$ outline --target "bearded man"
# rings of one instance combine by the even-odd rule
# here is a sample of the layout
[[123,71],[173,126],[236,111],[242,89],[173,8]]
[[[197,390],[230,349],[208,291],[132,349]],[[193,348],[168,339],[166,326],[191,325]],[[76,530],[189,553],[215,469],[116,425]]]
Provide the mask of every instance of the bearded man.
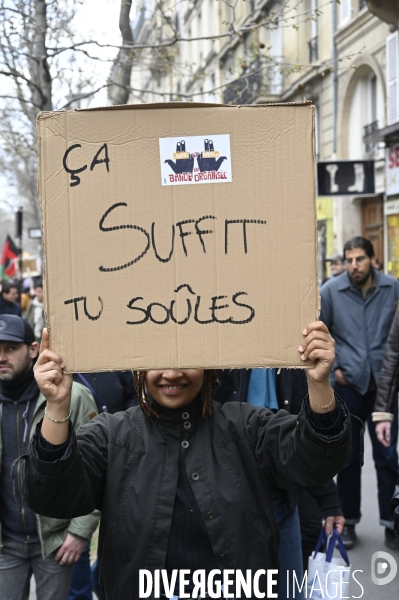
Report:
[[347,272],[328,281],[321,289],[321,319],[327,326],[336,343],[336,354],[333,370],[335,380],[334,390],[345,402],[351,414],[357,418],[352,418],[352,455],[347,465],[338,475],[337,481],[340,503],[346,522],[343,534],[344,542],[347,548],[352,548],[356,540],[355,526],[361,519],[361,466],[360,455],[362,422],[367,424],[373,448],[373,454],[377,475],[380,524],[385,526],[385,544],[392,549],[398,548],[390,512],[390,501],[394,491],[398,472],[398,457],[396,449],[398,423],[397,404],[391,427],[391,445],[387,448],[377,440],[376,429],[379,413],[373,413],[378,381],[383,361],[385,346],[399,297],[399,283],[396,279],[373,269],[374,249],[370,240],[356,236],[344,244],[344,256],[347,266]]

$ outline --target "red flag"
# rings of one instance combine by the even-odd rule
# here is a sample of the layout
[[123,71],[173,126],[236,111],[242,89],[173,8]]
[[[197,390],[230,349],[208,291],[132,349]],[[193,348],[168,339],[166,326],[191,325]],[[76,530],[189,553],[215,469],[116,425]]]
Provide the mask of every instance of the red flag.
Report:
[[18,249],[13,241],[9,235],[8,235],[5,242],[3,247],[0,265],[1,267],[0,269],[1,275],[10,278],[15,277],[17,273],[17,264],[15,259],[17,259],[19,255]]

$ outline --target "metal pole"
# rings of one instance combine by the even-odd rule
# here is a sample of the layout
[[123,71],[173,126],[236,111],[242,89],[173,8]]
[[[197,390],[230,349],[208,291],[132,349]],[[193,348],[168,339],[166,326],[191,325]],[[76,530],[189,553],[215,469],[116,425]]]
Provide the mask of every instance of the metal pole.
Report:
[[338,72],[337,49],[335,37],[336,32],[337,28],[337,5],[335,0],[332,4],[332,51],[333,69],[334,67],[333,76],[333,158],[336,159],[337,147],[337,118],[338,96]]
[[23,248],[22,244],[23,224],[23,209],[21,206],[16,212],[16,235],[17,245],[19,253],[19,278],[22,283],[22,256]]

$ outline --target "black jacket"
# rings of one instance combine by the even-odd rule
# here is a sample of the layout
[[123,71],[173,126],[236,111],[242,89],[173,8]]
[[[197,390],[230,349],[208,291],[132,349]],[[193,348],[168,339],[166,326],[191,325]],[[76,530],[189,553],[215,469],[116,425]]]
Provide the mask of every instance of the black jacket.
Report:
[[[302,406],[303,399],[307,396],[308,388],[306,377],[303,369],[280,369],[277,374],[276,379],[276,390],[279,407],[285,410],[291,414],[299,414]],[[252,369],[219,370],[219,378],[221,385],[215,388],[215,400],[223,404],[230,401],[246,402],[249,382]]]
[[316,433],[309,420],[307,404],[297,418],[283,411],[274,414],[267,410],[236,402],[223,405],[213,402],[213,414],[202,419],[195,431],[178,431],[146,419],[139,407],[113,415],[103,413],[79,429],[65,458],[52,463],[42,462],[37,455],[38,437],[33,439],[23,472],[22,485],[26,502],[35,511],[46,516],[68,518],[89,513],[96,507],[102,511],[99,541],[100,580],[107,600],[138,600],[139,569],[164,569],[177,484],[179,448],[183,452],[188,477],[205,523],[216,561],[220,569],[265,569],[278,568],[278,535],[271,504],[270,484],[283,488],[315,486],[328,480],[346,464],[351,452],[349,412],[341,402],[343,425],[341,434],[328,436]]
[[392,421],[394,410],[398,400],[399,382],[399,306],[395,314],[386,344],[382,368],[378,380],[378,386],[373,414],[372,415],[373,421]]
[[[284,368],[278,370],[276,377],[276,391],[279,408],[283,409],[292,414],[299,414],[304,399],[308,392],[308,387],[306,375],[304,369],[288,369]],[[249,382],[252,369],[235,369],[219,371],[219,378],[221,385],[215,389],[215,399],[222,404],[233,401],[246,402]],[[333,516],[342,515],[338,497],[337,487],[333,479],[324,484],[307,490],[316,501],[323,518]],[[284,491],[287,505],[296,503],[295,491]],[[282,497],[281,490],[274,490],[274,497]]]
[[134,388],[133,377],[131,371],[120,371],[116,372],[100,372],[77,374],[73,375],[73,380],[84,385],[91,391],[97,406],[99,413],[103,412],[116,413],[137,405],[137,395]]
[[10,314],[20,316],[22,316],[21,307],[17,302],[10,302],[4,299],[2,295],[0,293],[0,315],[3,314]]

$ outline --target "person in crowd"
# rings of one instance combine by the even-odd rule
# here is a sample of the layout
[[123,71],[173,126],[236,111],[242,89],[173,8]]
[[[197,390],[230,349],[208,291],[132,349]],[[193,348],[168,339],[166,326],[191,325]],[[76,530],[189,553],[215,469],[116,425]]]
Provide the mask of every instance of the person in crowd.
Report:
[[31,301],[25,317],[26,320],[32,328],[34,332],[36,341],[40,344],[42,331],[45,326],[45,319],[44,308],[43,299],[44,301],[43,292],[43,285],[41,280],[39,280],[34,283],[34,287],[35,295]]
[[330,266],[331,276],[333,278],[338,276],[345,272],[347,267],[343,256],[339,254],[336,254],[325,260],[328,262],[330,262]]
[[74,380],[86,386],[91,392],[95,400],[97,407],[99,413],[106,412],[113,414],[119,411],[123,411],[138,404],[137,397],[134,386],[132,371],[119,371],[116,372],[77,373],[73,375]]
[[[45,413],[46,401],[34,379],[33,366],[38,356],[38,345],[31,327],[20,316],[3,314],[0,318],[0,409],[1,413],[0,446],[0,508],[1,540],[0,565],[0,600],[28,600],[30,580],[33,573],[36,581],[36,595],[38,600],[66,600],[74,565],[98,523],[98,514],[69,519],[56,520],[37,515],[24,505],[21,510],[14,499],[11,470],[14,462],[18,457],[26,453],[29,442]],[[94,401],[87,389],[75,383],[71,390],[72,417],[75,429],[90,420],[97,412]],[[19,472],[23,466],[20,461],[16,468]],[[17,498],[21,490],[16,488],[14,492]]]
[[386,344],[384,358],[378,382],[377,391],[372,418],[375,423],[377,439],[387,448],[391,446],[392,442],[392,425],[397,407],[398,401],[399,381],[399,306],[398,304]]
[[[182,571],[239,569],[243,573],[278,568],[278,536],[272,510],[271,485],[286,489],[317,486],[328,480],[347,462],[351,447],[349,414],[344,404],[333,392],[328,378],[334,358],[334,343],[324,324],[318,321],[306,326],[299,351],[301,359],[315,361],[315,368],[307,371],[309,394],[298,418],[280,410],[276,415],[265,408],[233,402],[222,405],[212,400],[216,371],[200,369],[169,369],[135,372],[135,384],[140,406],[112,415],[105,412],[76,432],[69,423],[71,376],[65,373],[63,359],[48,348],[48,335],[43,331],[42,351],[35,367],[36,379],[47,399],[47,414],[32,441],[23,472],[14,473],[29,508],[48,516],[70,518],[98,509],[102,511],[99,542],[100,579],[104,596],[127,600],[139,597],[140,569],[166,569],[169,583],[175,568],[180,572],[179,581],[187,591],[194,588],[194,580],[189,578],[187,588],[182,582]],[[259,580],[260,591],[266,591],[267,577],[262,575]],[[177,596],[184,591],[172,583],[171,588]]]
[[33,297],[32,291],[30,287],[25,285],[25,281],[23,286],[22,288],[20,300],[21,312],[24,319],[29,308],[29,306]]
[[[108,412],[112,414],[137,405],[137,396],[134,387],[133,377],[131,371],[121,371],[117,372],[111,372],[77,373],[73,375],[73,380],[86,386],[92,394],[97,406],[98,412]],[[90,568],[90,544],[88,543],[74,569],[69,596],[68,600],[92,600],[92,589],[96,594],[99,600],[103,600],[99,587],[99,570],[98,559]]]
[[361,519],[361,464],[359,452],[362,427],[362,422],[367,422],[373,449],[373,456],[377,474],[380,523],[385,527],[385,542],[388,547],[395,547],[396,543],[390,511],[390,503],[398,473],[398,457],[396,449],[397,435],[397,410],[393,415],[391,433],[391,444],[388,448],[377,441],[376,422],[372,420],[377,386],[383,361],[384,349],[395,312],[395,304],[399,297],[399,281],[375,270],[372,265],[374,250],[371,241],[361,237],[354,237],[344,245],[344,256],[349,268],[346,273],[326,283],[321,289],[321,320],[327,325],[336,342],[336,356],[333,371],[335,380],[334,389],[343,399],[354,417],[352,421],[352,455],[347,465],[337,476],[340,503],[346,521],[343,536],[346,547],[352,548],[356,540],[355,526]]
[[[388,449],[393,443],[392,430],[392,426],[395,416],[395,411],[397,411],[399,386],[399,306],[398,304],[389,334],[386,345],[383,363],[379,378],[375,403],[372,418],[376,425],[376,434],[380,443]],[[396,535],[396,545],[393,543],[389,546],[399,551],[399,481],[399,477],[398,479],[392,500],[394,527]]]
[[[294,491],[274,490],[275,499],[273,503],[274,514],[280,533],[280,546],[279,550],[280,568],[282,575],[280,582],[279,598],[284,599],[288,598],[287,579],[283,574],[287,571],[295,571],[298,577],[302,577],[302,572],[307,569],[307,561],[315,547],[320,533],[321,524],[324,520],[327,534],[331,533],[334,527],[341,534],[345,522],[340,508],[335,481],[331,480],[325,484],[314,488]],[[292,414],[299,414],[303,401],[307,394],[307,379],[304,369],[235,369],[220,371],[219,376],[221,384],[215,391],[215,400],[223,403],[233,401],[253,403],[274,410],[283,409]],[[296,593],[297,598],[301,597],[300,593]]]
[[18,285],[12,282],[6,281],[2,281],[1,285],[0,300],[0,315],[10,314],[14,315],[21,316],[21,308],[18,302],[17,302],[19,294],[18,289]]
[[398,478],[393,497],[391,503],[392,516],[394,523],[394,531],[397,537],[398,541],[398,546],[399,544],[399,478]]

